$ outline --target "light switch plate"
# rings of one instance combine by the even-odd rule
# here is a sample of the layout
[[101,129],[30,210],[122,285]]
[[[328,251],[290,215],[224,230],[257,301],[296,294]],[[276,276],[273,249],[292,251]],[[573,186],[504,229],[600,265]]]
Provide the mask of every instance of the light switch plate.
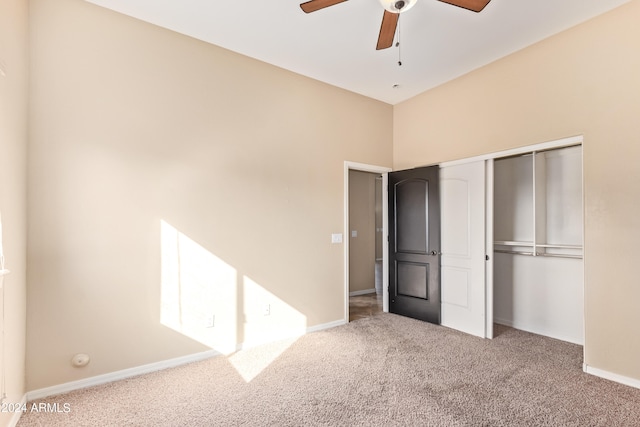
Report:
[[332,234],[331,238],[331,242],[334,243],[342,243],[342,233],[334,233],[336,234]]

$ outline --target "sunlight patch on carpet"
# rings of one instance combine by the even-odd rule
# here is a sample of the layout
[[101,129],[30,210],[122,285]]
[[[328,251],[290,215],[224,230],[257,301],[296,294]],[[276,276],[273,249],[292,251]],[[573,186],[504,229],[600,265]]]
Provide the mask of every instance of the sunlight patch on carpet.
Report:
[[228,360],[247,383],[251,382],[255,378],[276,360],[292,345],[299,339],[296,337],[244,350],[238,352],[230,356]]

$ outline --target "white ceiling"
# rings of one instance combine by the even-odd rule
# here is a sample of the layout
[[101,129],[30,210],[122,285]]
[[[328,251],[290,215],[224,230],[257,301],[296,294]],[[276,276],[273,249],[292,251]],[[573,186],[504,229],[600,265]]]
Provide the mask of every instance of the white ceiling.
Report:
[[397,47],[375,51],[383,10],[378,0],[351,0],[306,15],[299,7],[300,0],[115,0],[86,0],[93,3],[301,74],[390,104],[395,104],[623,4],[631,0],[492,0],[481,13],[476,13],[434,0],[419,0],[414,7],[401,15],[400,24],[402,66],[398,65],[399,52]]

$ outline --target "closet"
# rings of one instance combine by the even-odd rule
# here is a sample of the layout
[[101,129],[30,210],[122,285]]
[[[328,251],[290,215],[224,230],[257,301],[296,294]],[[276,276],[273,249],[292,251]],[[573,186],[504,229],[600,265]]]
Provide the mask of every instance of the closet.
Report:
[[584,296],[583,257],[582,146],[578,145],[495,159],[493,165],[493,318],[496,323],[583,345],[583,312]]

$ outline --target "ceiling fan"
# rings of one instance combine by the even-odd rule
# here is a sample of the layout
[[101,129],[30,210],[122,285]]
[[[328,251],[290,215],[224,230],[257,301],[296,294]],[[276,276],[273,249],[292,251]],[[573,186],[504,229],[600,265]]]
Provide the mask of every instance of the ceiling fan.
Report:
[[[385,49],[392,46],[399,17],[399,14],[408,10],[415,4],[416,0],[379,0],[385,9],[378,39],[376,50]],[[438,0],[440,1],[476,12],[480,12],[492,0]],[[305,13],[310,13],[331,6],[341,3],[348,0],[310,0],[299,5]]]

